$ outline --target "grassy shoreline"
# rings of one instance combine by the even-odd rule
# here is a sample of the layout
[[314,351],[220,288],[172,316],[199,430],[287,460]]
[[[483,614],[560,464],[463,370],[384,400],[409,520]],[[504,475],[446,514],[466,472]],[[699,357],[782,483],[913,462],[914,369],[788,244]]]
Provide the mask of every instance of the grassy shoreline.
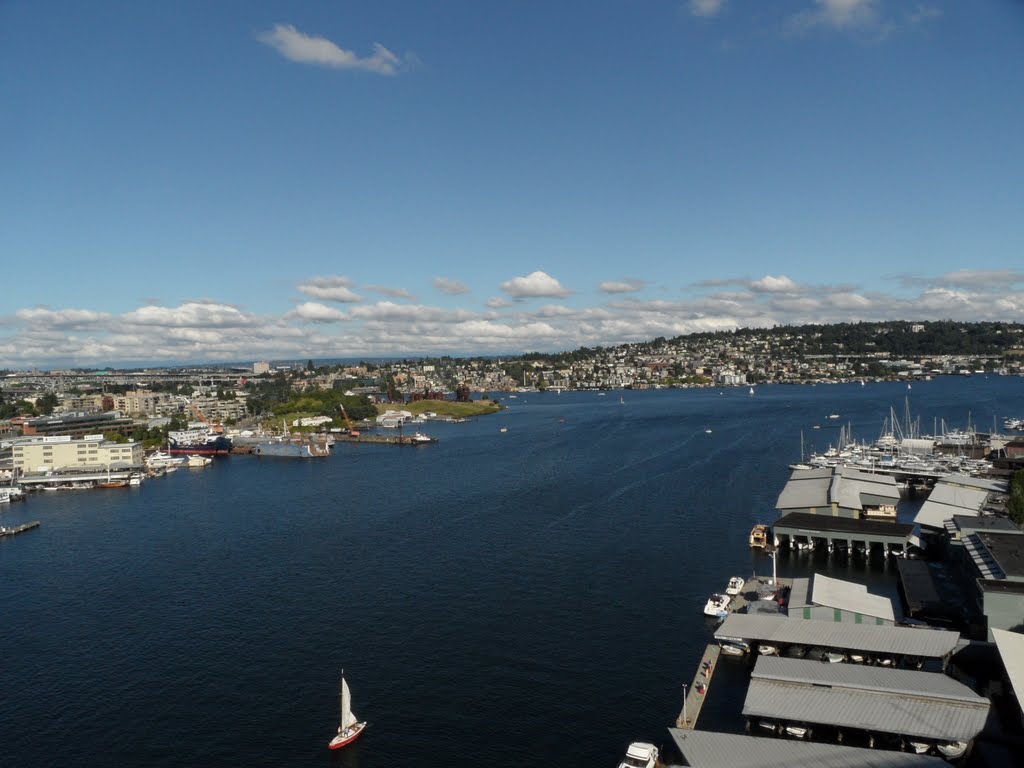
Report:
[[430,411],[442,416],[449,416],[455,418],[464,418],[475,417],[495,413],[501,410],[503,406],[492,400],[476,400],[469,402],[441,401],[436,400],[423,400],[404,404],[386,403],[380,403],[376,405],[379,414],[389,410],[405,410],[417,415]]

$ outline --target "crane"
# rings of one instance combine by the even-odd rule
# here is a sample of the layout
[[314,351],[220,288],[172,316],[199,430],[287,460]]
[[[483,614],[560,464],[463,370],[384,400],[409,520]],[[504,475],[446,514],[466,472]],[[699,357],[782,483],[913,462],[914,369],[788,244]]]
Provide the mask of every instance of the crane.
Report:
[[339,403],[339,408],[348,428],[348,433],[353,436],[358,436],[360,435],[359,431],[352,428],[352,423],[345,409],[343,404]]

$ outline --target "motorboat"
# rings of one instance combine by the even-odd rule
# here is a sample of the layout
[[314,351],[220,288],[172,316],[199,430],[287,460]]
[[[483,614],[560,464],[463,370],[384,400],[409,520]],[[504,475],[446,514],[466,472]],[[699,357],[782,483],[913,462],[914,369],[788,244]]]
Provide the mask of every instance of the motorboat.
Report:
[[789,724],[784,727],[784,732],[785,734],[794,738],[803,739],[807,738],[811,735],[811,731],[809,727],[793,724]]
[[935,745],[940,754],[947,758],[954,759],[963,756],[968,746],[967,742],[961,741],[953,741],[949,742],[937,742]]
[[758,728],[762,730],[766,731],[770,733],[777,733],[779,730],[779,724],[769,720],[760,720],[757,724]]
[[338,749],[351,743],[360,736],[367,725],[366,721],[360,722],[351,709],[351,693],[342,671],[339,696],[340,700],[340,720],[337,733],[331,740],[328,745],[331,750]]
[[866,662],[867,658],[864,654],[858,653],[851,653],[849,656],[849,662],[861,664]]
[[749,546],[755,548],[765,548],[768,543],[768,525],[758,523],[754,525],[749,537]]
[[659,754],[657,747],[650,743],[642,742],[634,742],[627,748],[625,759],[619,764],[619,768],[654,768],[657,762]]
[[827,652],[824,656],[824,661],[828,663],[839,663],[847,661],[847,656],[845,654],[837,652]]
[[732,656],[744,656],[747,652],[747,648],[731,642],[722,642],[720,645],[722,654]]
[[780,649],[776,646],[768,644],[760,644],[758,647],[759,654],[765,656],[776,656],[780,655]]
[[209,457],[196,454],[188,456],[187,461],[187,466],[191,468],[204,468],[211,464],[213,460]]
[[930,749],[932,745],[929,743],[921,740],[909,739],[907,743],[911,750],[916,754],[922,755],[927,753]]
[[741,577],[735,576],[730,578],[725,594],[731,596],[735,596],[740,594],[745,584],[745,580]]
[[731,599],[728,595],[718,594],[713,594],[707,602],[704,608],[704,615],[717,618],[723,618],[728,615]]

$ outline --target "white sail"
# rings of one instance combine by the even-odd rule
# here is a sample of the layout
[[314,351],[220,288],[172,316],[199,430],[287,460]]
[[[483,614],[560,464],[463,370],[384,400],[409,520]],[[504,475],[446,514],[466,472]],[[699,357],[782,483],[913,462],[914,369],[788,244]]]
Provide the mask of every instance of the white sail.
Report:
[[342,731],[347,729],[356,722],[350,707],[351,700],[349,688],[343,676],[341,682],[341,691],[340,695],[341,699],[341,711],[340,726]]

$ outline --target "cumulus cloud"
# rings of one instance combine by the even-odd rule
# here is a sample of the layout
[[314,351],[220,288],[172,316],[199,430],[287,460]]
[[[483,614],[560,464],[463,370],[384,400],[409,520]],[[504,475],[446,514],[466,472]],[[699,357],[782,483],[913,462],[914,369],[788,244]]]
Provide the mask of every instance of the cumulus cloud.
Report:
[[510,296],[517,299],[542,297],[553,298],[563,298],[569,295],[570,291],[563,287],[558,280],[542,271],[535,271],[526,276],[513,278],[501,284],[501,289]]
[[725,0],[689,0],[688,7],[691,14],[696,16],[705,17],[710,17],[718,14],[725,4]]
[[16,310],[15,316],[20,320],[35,325],[42,325],[57,328],[85,328],[98,325],[107,322],[111,316],[109,314],[87,310],[77,309],[52,310],[45,307],[28,308]]
[[414,300],[415,296],[410,292],[403,288],[396,288],[378,285],[366,285],[365,288],[370,291],[394,298],[401,298]]
[[295,307],[287,316],[316,323],[333,323],[347,320],[348,316],[340,310],[317,302],[305,302]]
[[790,19],[790,28],[795,31],[804,31],[817,27],[823,27],[841,30],[854,29],[863,29],[880,24],[880,19],[877,0],[814,0],[813,7],[800,12]]
[[287,24],[277,24],[271,29],[256,36],[257,40],[275,49],[283,56],[291,61],[338,69],[360,70],[383,75],[394,75],[398,72],[400,61],[398,57],[378,42],[373,44],[373,53],[367,57],[362,57],[351,51],[343,49],[327,38],[306,34]]
[[782,292],[794,292],[799,289],[798,285],[790,278],[784,275],[777,276],[767,275],[758,280],[752,281],[749,285],[750,289],[757,292],[775,293]]
[[[383,300],[372,304],[352,304],[342,309],[328,301],[306,300],[280,315],[260,315],[220,300],[188,301],[169,307],[146,305],[121,314],[110,314],[86,308],[62,309],[38,307],[13,310],[0,326],[0,367],[76,365],[180,364],[207,361],[240,361],[270,358],[295,359],[423,354],[506,353],[620,344],[698,332],[789,324],[849,322],[879,320],[984,320],[1024,322],[1024,273],[1015,269],[961,270],[939,275],[918,275],[903,288],[890,278],[891,291],[866,290],[853,285],[812,285],[785,275],[712,280],[672,300],[662,298],[646,300],[635,294],[611,294],[589,306],[569,306],[557,301],[537,306],[502,296],[488,302],[491,308],[477,311]],[[352,285],[346,277],[317,278],[305,282],[324,290]],[[730,290],[702,291],[725,286]]]
[[646,284],[645,281],[637,279],[627,279],[619,281],[605,281],[599,284],[599,289],[603,292],[611,294],[616,294],[637,292],[642,291]]
[[443,293],[450,295],[456,295],[470,293],[469,286],[460,281],[441,276],[433,278],[433,283],[436,289]]
[[319,276],[308,279],[298,286],[298,290],[306,295],[316,299],[345,303],[357,303],[363,299],[351,289],[353,282],[346,276]]

